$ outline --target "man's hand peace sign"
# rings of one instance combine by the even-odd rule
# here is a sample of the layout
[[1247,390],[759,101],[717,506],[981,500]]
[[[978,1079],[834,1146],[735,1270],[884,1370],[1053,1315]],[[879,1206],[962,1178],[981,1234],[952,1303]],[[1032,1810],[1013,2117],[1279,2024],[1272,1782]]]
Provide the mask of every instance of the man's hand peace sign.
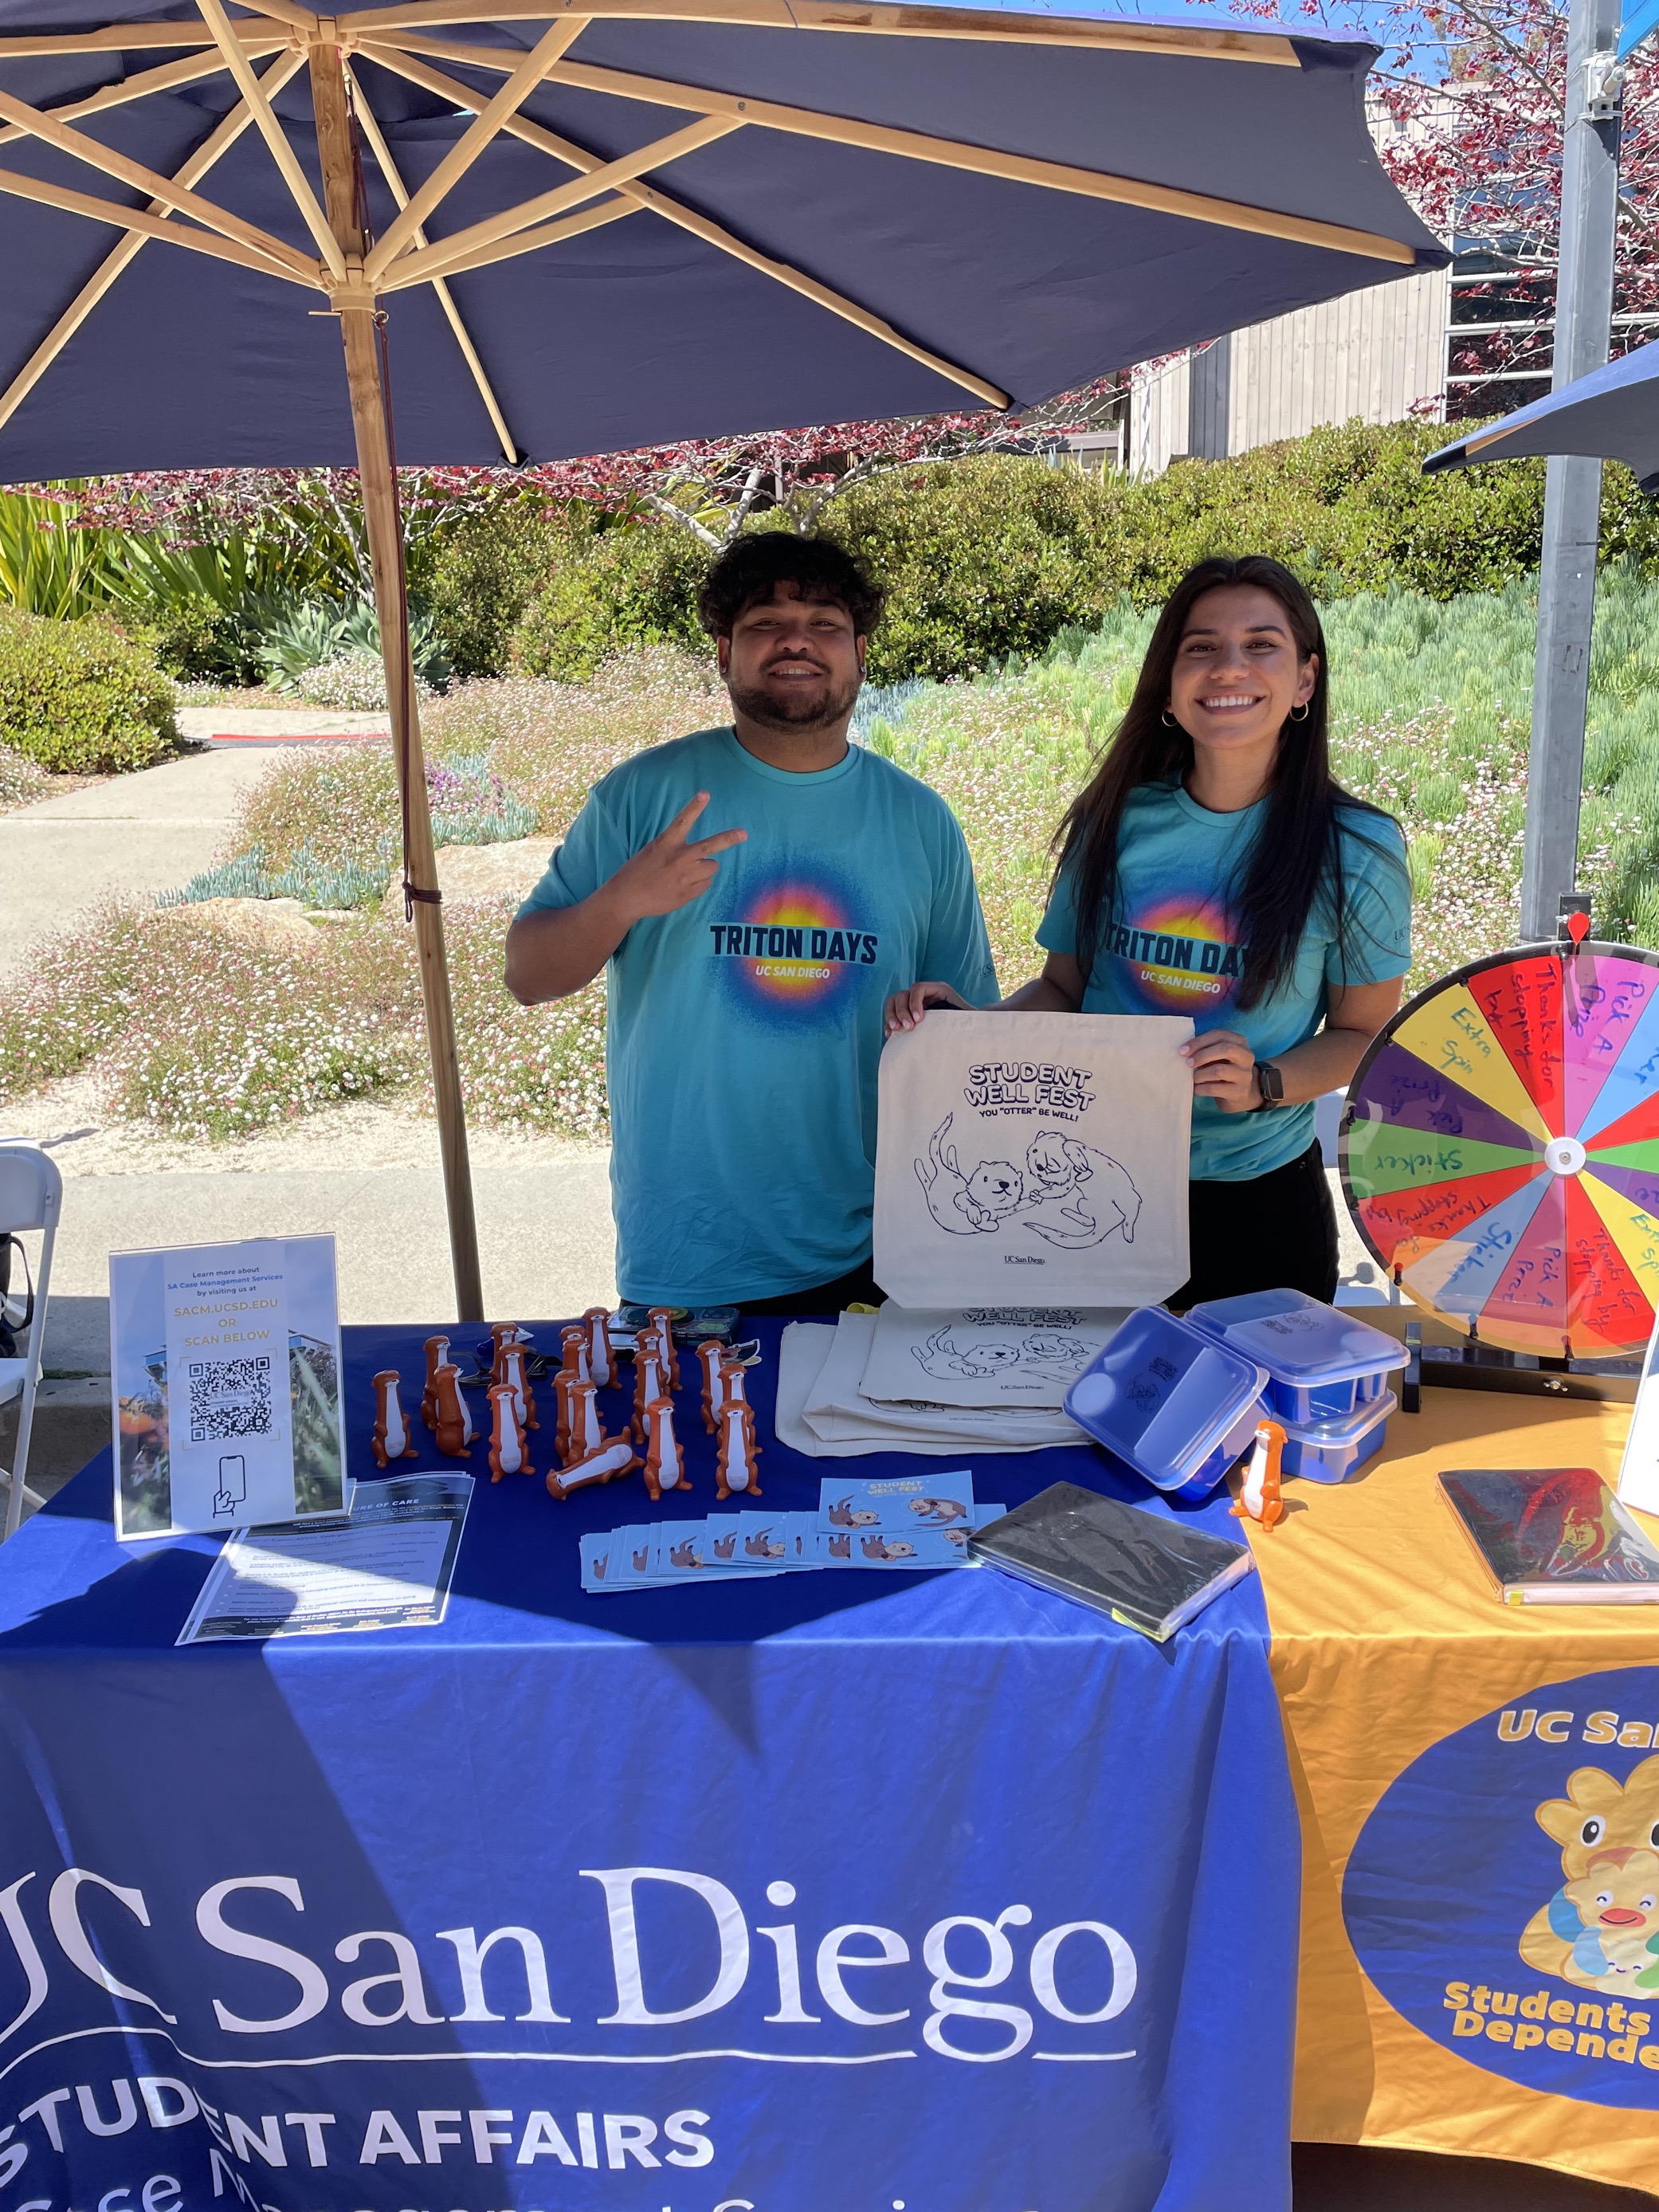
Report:
[[692,842],[689,832],[709,802],[709,793],[699,792],[687,803],[665,831],[623,865],[607,887],[628,917],[628,927],[641,919],[672,913],[706,893],[718,873],[718,854],[746,840],[747,831],[734,828]]

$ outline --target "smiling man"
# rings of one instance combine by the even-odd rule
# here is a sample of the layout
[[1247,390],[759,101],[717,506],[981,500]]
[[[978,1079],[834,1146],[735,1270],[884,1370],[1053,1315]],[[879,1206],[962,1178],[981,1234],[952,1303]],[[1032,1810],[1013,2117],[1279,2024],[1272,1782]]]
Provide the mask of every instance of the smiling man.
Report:
[[621,765],[596,786],[507,940],[507,987],[526,1005],[568,996],[609,964],[607,1056],[619,1290],[625,1301],[804,1313],[878,1296],[870,1272],[877,1079],[885,997],[915,975],[943,977],[969,1003],[994,999],[997,987],[965,842],[950,808],[927,787],[849,739],[848,730],[882,595],[857,562],[830,544],[777,531],[742,537],[715,562],[699,599],[732,703],[732,722],[656,747]]

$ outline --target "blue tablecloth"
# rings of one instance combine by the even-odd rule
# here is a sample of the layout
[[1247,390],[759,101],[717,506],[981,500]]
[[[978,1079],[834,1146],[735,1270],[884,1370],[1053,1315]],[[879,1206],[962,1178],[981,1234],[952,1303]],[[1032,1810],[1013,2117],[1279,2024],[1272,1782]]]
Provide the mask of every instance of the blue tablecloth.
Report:
[[[997,1573],[847,1571],[590,1599],[579,1590],[577,1534],[654,1516],[637,1477],[556,1504],[538,1480],[491,1483],[480,1474],[447,1620],[439,1628],[174,1650],[216,1539],[118,1547],[105,1453],[0,1553],[0,2212],[162,2212],[236,2202],[290,2212],[483,2212],[556,2205],[657,2212],[1285,2212],[1299,1841],[1255,1577],[1164,1646]],[[822,1474],[947,1463],[805,1461],[769,1439],[777,1326],[752,1380],[767,1508],[816,1506]],[[355,1472],[368,1476],[373,1371],[421,1372],[420,1329],[345,1332]],[[1110,1488],[1103,1462],[1085,1449],[978,1459],[978,1495],[1015,1504],[1061,1478]],[[710,1449],[690,1407],[679,1425],[696,1488],[661,1508],[699,1518],[714,1508]]]

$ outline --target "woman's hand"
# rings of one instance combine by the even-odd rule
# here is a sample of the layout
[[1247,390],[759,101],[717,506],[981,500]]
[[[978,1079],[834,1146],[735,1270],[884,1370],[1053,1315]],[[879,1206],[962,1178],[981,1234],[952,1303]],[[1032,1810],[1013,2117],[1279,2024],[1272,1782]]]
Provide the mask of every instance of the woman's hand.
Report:
[[973,1012],[968,1002],[949,985],[940,981],[919,981],[890,997],[884,1012],[884,1034],[888,1036],[918,1027],[927,1009],[933,1006]]
[[1253,1111],[1261,1103],[1255,1074],[1255,1052],[1247,1040],[1236,1033],[1218,1028],[1196,1036],[1179,1048],[1193,1073],[1195,1096],[1212,1098],[1224,1112],[1234,1114]]

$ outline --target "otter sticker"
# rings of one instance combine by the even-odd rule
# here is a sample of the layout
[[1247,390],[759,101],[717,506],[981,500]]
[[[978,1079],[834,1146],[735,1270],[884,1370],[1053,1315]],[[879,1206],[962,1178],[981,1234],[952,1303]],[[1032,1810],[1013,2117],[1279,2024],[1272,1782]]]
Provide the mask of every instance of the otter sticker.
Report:
[[1659,2110],[1659,1669],[1633,1668],[1537,1686],[1430,1748],[1398,1778],[1367,1820],[1347,1864],[1343,1902],[1350,1938],[1362,1966],[1389,2004],[1424,2033],[1464,2059],[1528,2087],[1592,2104]]
[[[890,1040],[882,1056],[874,1229],[877,1279],[900,1305],[960,1312],[967,1302],[1125,1309],[1164,1297],[1188,1275],[1187,1194],[1192,1085],[1178,1048],[1194,1032],[1185,1017],[934,1012],[916,1030]],[[933,1349],[923,1365],[951,1368],[956,1381],[974,1348],[958,1336]],[[1016,1358],[1035,1373],[1036,1356]]]

